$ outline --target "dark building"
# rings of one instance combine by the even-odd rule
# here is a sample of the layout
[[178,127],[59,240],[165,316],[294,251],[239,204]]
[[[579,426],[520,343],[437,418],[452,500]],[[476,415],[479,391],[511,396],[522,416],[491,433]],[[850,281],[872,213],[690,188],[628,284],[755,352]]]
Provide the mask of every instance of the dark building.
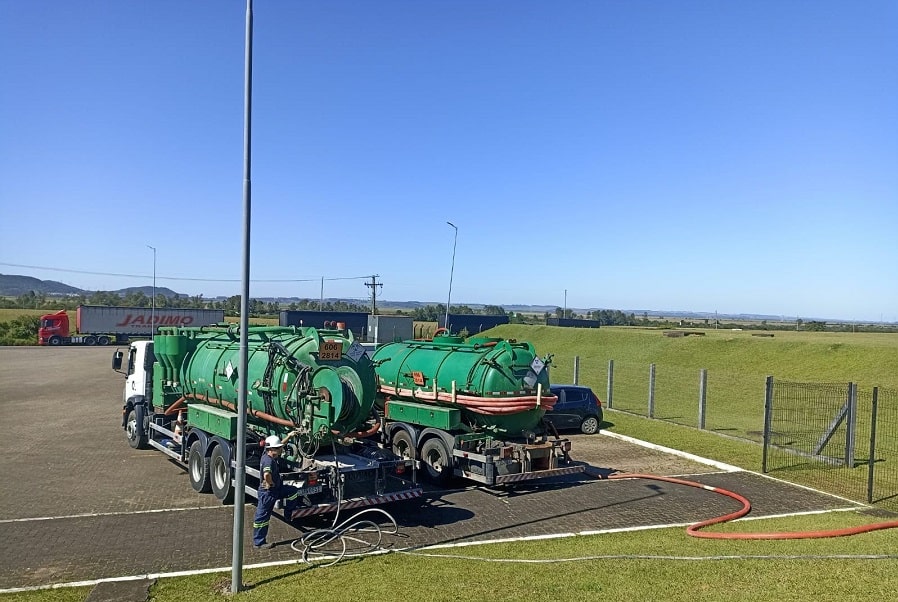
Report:
[[364,312],[319,311],[300,310],[281,310],[279,316],[279,326],[302,326],[320,328],[334,328],[333,323],[341,323],[352,332],[357,339],[364,341],[367,335],[368,319],[369,314]]
[[[453,314],[449,313],[449,331],[454,334],[466,331],[470,335],[475,335],[481,332],[492,328],[498,325],[510,323],[508,315],[488,315],[466,314]],[[445,327],[445,315],[441,320],[441,325]]]

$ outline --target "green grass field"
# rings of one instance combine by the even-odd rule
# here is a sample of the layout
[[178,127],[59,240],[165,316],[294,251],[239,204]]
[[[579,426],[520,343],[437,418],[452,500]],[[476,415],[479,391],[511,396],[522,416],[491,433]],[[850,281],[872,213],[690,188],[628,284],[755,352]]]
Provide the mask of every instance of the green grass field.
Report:
[[654,417],[692,426],[698,426],[700,369],[707,369],[706,428],[728,434],[758,440],[763,429],[763,410],[766,376],[785,381],[841,383],[854,382],[867,389],[876,386],[898,389],[898,334],[791,332],[777,332],[774,337],[756,337],[749,331],[706,330],[704,336],[666,337],[661,330],[620,327],[593,329],[573,329],[545,326],[504,325],[489,331],[488,335],[531,341],[540,354],[552,353],[551,382],[573,382],[575,355],[580,357],[580,383],[591,386],[606,403],[609,360],[614,360],[613,408],[644,415],[648,413],[649,365],[655,363]]

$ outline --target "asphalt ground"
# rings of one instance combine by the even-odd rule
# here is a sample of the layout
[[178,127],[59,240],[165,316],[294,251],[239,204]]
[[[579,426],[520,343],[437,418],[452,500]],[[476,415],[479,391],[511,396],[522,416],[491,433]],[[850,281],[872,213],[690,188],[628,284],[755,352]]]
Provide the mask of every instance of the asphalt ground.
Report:
[[[231,566],[234,508],[191,490],[185,470],[155,450],[134,450],[126,443],[121,426],[123,376],[111,371],[112,347],[0,347],[0,452],[5,460],[0,466],[0,590]],[[600,477],[617,472],[675,475],[744,494],[753,502],[752,517],[849,507],[850,502],[747,472],[727,472],[702,463],[605,436],[571,435],[574,459],[587,464],[587,473],[494,490],[456,480],[452,489],[428,489],[423,499],[384,506],[399,522],[399,534],[385,537],[384,547],[402,548],[695,522],[739,509],[735,500],[692,487],[645,480],[605,480]],[[277,546],[262,552],[251,548],[252,505],[246,505],[244,525],[244,565],[299,558],[290,544],[305,531],[330,525],[331,517],[313,517],[298,528],[273,520],[269,538]]]

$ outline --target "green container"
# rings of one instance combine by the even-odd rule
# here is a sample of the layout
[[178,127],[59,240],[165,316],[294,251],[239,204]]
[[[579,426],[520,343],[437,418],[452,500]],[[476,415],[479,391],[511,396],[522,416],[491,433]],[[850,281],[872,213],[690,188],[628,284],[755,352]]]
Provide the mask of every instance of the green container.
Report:
[[[282,437],[296,428],[301,432],[303,445],[310,447],[327,443],[335,437],[350,436],[370,418],[375,396],[375,375],[371,361],[349,331],[291,327],[249,327],[247,334],[247,386],[248,426],[260,435],[277,434]],[[204,404],[233,412],[237,409],[240,361],[240,333],[235,324],[192,328],[161,328],[155,339],[157,366],[172,365],[170,381],[160,394],[166,401],[154,404],[167,407],[182,395],[189,405]]]
[[434,404],[461,410],[462,422],[470,430],[485,430],[501,435],[517,437],[536,430],[546,410],[554,401],[549,392],[548,372],[543,367],[548,361],[538,359],[531,343],[494,338],[474,337],[466,340],[452,336],[439,336],[431,341],[405,341],[385,344],[377,349],[373,355],[378,381],[378,403],[381,408],[387,399]]

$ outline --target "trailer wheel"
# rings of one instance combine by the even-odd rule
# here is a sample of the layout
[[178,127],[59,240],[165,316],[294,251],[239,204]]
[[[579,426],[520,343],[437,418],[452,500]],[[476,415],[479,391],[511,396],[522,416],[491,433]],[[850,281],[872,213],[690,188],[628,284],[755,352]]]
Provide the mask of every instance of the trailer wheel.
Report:
[[101,346],[107,346],[110,342],[110,341],[109,337],[105,336],[100,336],[97,340],[97,344]]
[[50,346],[60,346],[62,343],[62,338],[57,335],[55,335],[50,338],[48,342]]
[[126,437],[130,446],[135,449],[143,449],[147,447],[148,439],[144,425],[138,425],[137,410],[133,408],[129,413],[126,421],[125,430]]
[[392,438],[392,449],[395,454],[401,458],[405,459],[416,460],[416,455],[415,450],[412,444],[412,439],[408,432],[402,429],[395,432]]
[[437,436],[426,441],[421,448],[420,456],[424,467],[427,479],[433,483],[439,485],[443,485],[447,483],[452,476],[451,455],[445,443]]
[[232,483],[232,473],[226,455],[222,450],[222,446],[218,445],[213,449],[210,460],[210,478],[212,491],[216,498],[220,500],[223,504],[229,504],[233,503],[234,495],[234,489]]
[[203,444],[198,440],[193,442],[189,450],[188,461],[188,472],[190,483],[193,489],[200,493],[207,493],[211,491],[211,486],[209,472],[210,459],[204,455]]
[[84,339],[84,344],[88,346],[93,346],[97,344],[97,338],[93,336],[89,336]]

